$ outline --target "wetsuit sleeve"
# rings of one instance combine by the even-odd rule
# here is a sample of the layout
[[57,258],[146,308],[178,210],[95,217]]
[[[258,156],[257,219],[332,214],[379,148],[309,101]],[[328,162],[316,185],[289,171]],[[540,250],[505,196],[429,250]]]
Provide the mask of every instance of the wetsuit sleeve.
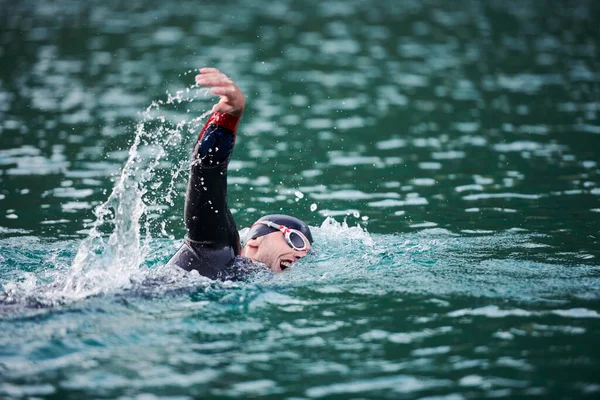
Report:
[[210,117],[200,133],[192,153],[192,163],[186,196],[185,213],[185,222],[188,239],[201,246],[215,247],[232,247],[236,255],[240,253],[239,235],[234,221],[227,204],[227,169],[232,150],[234,146],[239,118],[225,113],[214,112]]

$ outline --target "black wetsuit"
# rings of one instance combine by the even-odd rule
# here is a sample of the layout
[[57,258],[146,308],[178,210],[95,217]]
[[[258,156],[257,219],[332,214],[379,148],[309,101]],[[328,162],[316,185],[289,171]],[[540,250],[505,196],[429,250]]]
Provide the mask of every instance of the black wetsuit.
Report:
[[169,262],[189,271],[196,270],[202,275],[212,279],[239,279],[257,267],[248,258],[240,257],[241,247],[238,230],[227,204],[227,169],[231,153],[234,146],[239,118],[228,114],[214,112],[201,131],[192,153],[192,163],[186,196],[185,213],[186,236],[183,244]]

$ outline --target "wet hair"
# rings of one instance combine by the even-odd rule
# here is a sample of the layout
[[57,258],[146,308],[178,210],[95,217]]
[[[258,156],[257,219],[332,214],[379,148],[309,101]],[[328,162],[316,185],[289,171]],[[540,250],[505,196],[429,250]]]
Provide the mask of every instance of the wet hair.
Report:
[[254,223],[246,235],[246,241],[278,231],[276,229],[260,224],[255,224],[257,222],[264,221],[268,221],[285,226],[291,229],[296,229],[304,234],[311,244],[313,243],[313,238],[308,225],[299,219],[291,216],[279,214],[275,214],[262,217]]

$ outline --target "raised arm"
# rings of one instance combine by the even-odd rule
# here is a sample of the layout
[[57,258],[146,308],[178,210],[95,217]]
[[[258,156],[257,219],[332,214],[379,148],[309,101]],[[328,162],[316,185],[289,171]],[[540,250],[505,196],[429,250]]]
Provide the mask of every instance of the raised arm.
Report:
[[213,68],[202,68],[196,78],[197,85],[210,87],[210,92],[221,97],[219,102],[213,106],[212,114],[202,130],[192,152],[192,163],[185,204],[185,221],[188,240],[206,246],[215,248],[229,246],[239,255],[239,237],[236,226],[227,205],[227,167],[234,146],[237,126],[245,105],[245,98],[241,90],[224,74]]

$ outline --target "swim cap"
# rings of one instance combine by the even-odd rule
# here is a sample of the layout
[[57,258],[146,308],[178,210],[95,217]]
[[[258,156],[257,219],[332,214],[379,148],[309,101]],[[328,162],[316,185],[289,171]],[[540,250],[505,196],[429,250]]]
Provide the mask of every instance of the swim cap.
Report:
[[277,231],[276,229],[261,224],[257,224],[257,222],[264,221],[268,221],[285,226],[291,229],[295,229],[303,233],[312,245],[313,241],[313,238],[308,225],[301,220],[292,216],[277,214],[263,216],[258,220],[255,223],[250,229],[246,236],[246,241],[252,239]]

